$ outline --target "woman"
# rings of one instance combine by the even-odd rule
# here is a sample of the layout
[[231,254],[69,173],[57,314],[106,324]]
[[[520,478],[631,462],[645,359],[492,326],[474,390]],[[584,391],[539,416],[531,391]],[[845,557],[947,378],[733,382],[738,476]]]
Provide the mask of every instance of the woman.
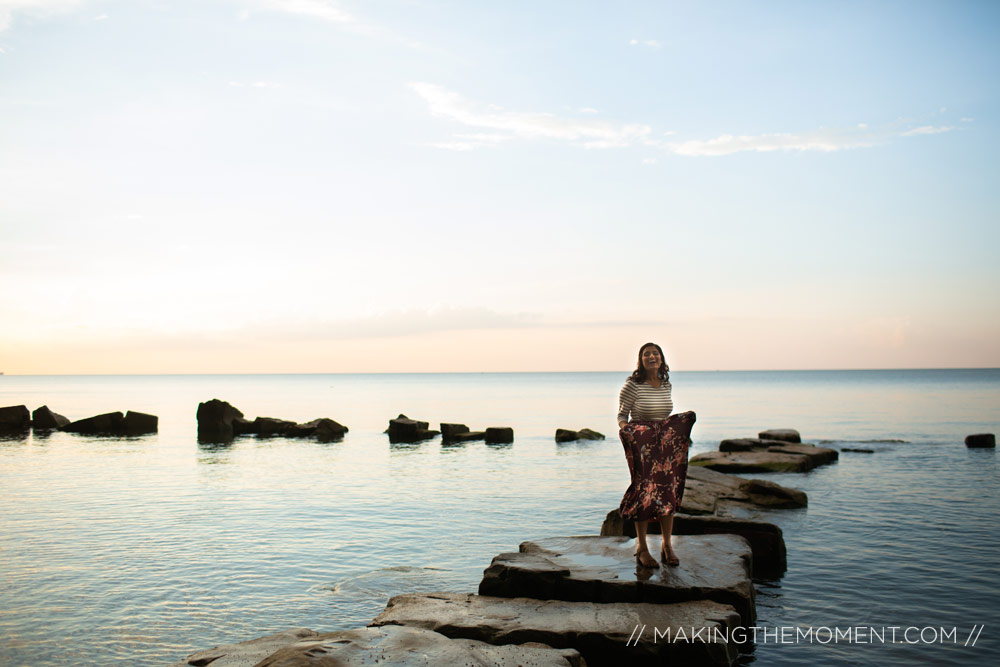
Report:
[[679,561],[671,546],[673,514],[680,507],[686,477],[688,449],[691,429],[696,419],[695,413],[687,412],[670,416],[673,409],[668,367],[664,360],[660,345],[648,342],[640,348],[637,367],[621,389],[618,419],[621,439],[631,474],[631,483],[621,502],[620,513],[623,519],[635,521],[637,539],[636,560],[639,565],[650,568],[659,567],[650,553],[646,542],[647,522],[658,519],[662,534],[661,561],[674,567]]

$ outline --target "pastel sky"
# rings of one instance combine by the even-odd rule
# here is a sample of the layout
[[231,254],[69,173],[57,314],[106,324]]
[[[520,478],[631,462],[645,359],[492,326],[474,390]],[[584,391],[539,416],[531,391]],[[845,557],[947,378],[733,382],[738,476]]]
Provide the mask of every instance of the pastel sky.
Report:
[[1000,2],[889,2],[639,2],[412,0],[0,0],[0,371],[12,373],[173,373],[628,370],[645,340],[661,341],[673,369],[782,369],[1000,366],[1000,106]]

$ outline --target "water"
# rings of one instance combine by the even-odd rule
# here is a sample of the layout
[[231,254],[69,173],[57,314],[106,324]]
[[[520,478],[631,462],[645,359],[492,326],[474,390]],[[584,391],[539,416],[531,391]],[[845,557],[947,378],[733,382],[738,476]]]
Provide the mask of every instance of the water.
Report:
[[[616,396],[626,373],[532,374],[0,377],[0,405],[47,406],[73,419],[126,408],[160,415],[158,435],[125,439],[92,438],[61,433],[0,440],[0,664],[167,664],[197,650],[298,626],[327,631],[363,626],[382,610],[389,596],[405,592],[474,591],[491,557],[531,538],[595,533],[628,484],[628,473],[615,432]],[[673,372],[675,409],[697,411],[692,454],[715,449],[720,438],[753,436],[763,428],[794,427],[809,441],[876,449],[874,454],[842,453],[839,463],[799,475],[753,475],[807,491],[809,508],[752,515],[781,525],[788,545],[789,571],[778,581],[758,581],[758,623],[767,626],[957,626],[957,644],[759,644],[746,661],[767,665],[844,664],[996,664],[1000,654],[1000,586],[998,582],[1000,498],[995,451],[966,449],[966,434],[997,431],[1000,423],[1000,370],[757,372]],[[302,420],[330,416],[352,429],[343,442],[242,439],[223,447],[196,444],[196,404],[214,397],[230,401],[248,415]],[[390,446],[382,430],[399,412],[432,422],[457,421],[476,429],[494,425],[514,426],[516,441],[508,446],[423,444]],[[611,436],[605,442],[554,443],[554,429],[592,427]],[[974,623],[986,625],[974,646],[963,646]]]

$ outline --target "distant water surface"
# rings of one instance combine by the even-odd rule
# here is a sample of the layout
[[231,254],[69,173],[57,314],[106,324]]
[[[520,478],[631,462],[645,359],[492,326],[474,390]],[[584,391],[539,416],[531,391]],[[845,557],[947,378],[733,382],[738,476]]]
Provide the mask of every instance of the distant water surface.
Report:
[[[395,593],[427,591],[473,592],[492,557],[529,539],[596,532],[629,483],[614,420],[622,373],[194,376],[0,376],[0,405],[48,406],[72,419],[127,408],[160,415],[158,435],[112,440],[57,433],[0,440],[0,665],[167,664],[193,651],[298,626],[324,631],[365,626]],[[801,475],[752,475],[803,489],[811,498],[808,509],[750,514],[784,528],[790,569],[781,580],[758,582],[758,623],[772,627],[882,625],[959,627],[959,644],[760,644],[746,661],[769,665],[860,664],[996,664],[1000,656],[1000,586],[995,575],[1000,564],[1000,484],[994,450],[967,450],[964,435],[999,430],[1000,370],[935,370],[925,371],[673,372],[675,410],[698,412],[692,454],[715,449],[722,438],[753,436],[763,428],[796,427],[807,441],[877,450],[873,454],[843,453],[838,463]],[[351,427],[343,442],[241,439],[223,447],[197,444],[195,417],[197,403],[216,397],[229,401],[247,414],[304,421],[326,415]],[[389,445],[382,430],[399,413],[431,422],[463,422],[475,430],[501,424],[516,429],[514,445]],[[609,435],[606,441],[556,444],[552,435],[557,428],[593,428]],[[975,646],[962,646],[973,624],[986,624]]]

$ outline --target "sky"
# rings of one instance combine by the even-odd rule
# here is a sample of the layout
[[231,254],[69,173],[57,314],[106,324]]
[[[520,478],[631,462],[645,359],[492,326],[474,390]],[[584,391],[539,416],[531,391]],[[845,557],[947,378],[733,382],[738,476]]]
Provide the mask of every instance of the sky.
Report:
[[8,374],[434,372],[630,370],[642,343],[659,342],[673,370],[1000,367],[1000,95],[1000,3],[959,1],[655,2],[380,0],[0,0],[0,371]]

